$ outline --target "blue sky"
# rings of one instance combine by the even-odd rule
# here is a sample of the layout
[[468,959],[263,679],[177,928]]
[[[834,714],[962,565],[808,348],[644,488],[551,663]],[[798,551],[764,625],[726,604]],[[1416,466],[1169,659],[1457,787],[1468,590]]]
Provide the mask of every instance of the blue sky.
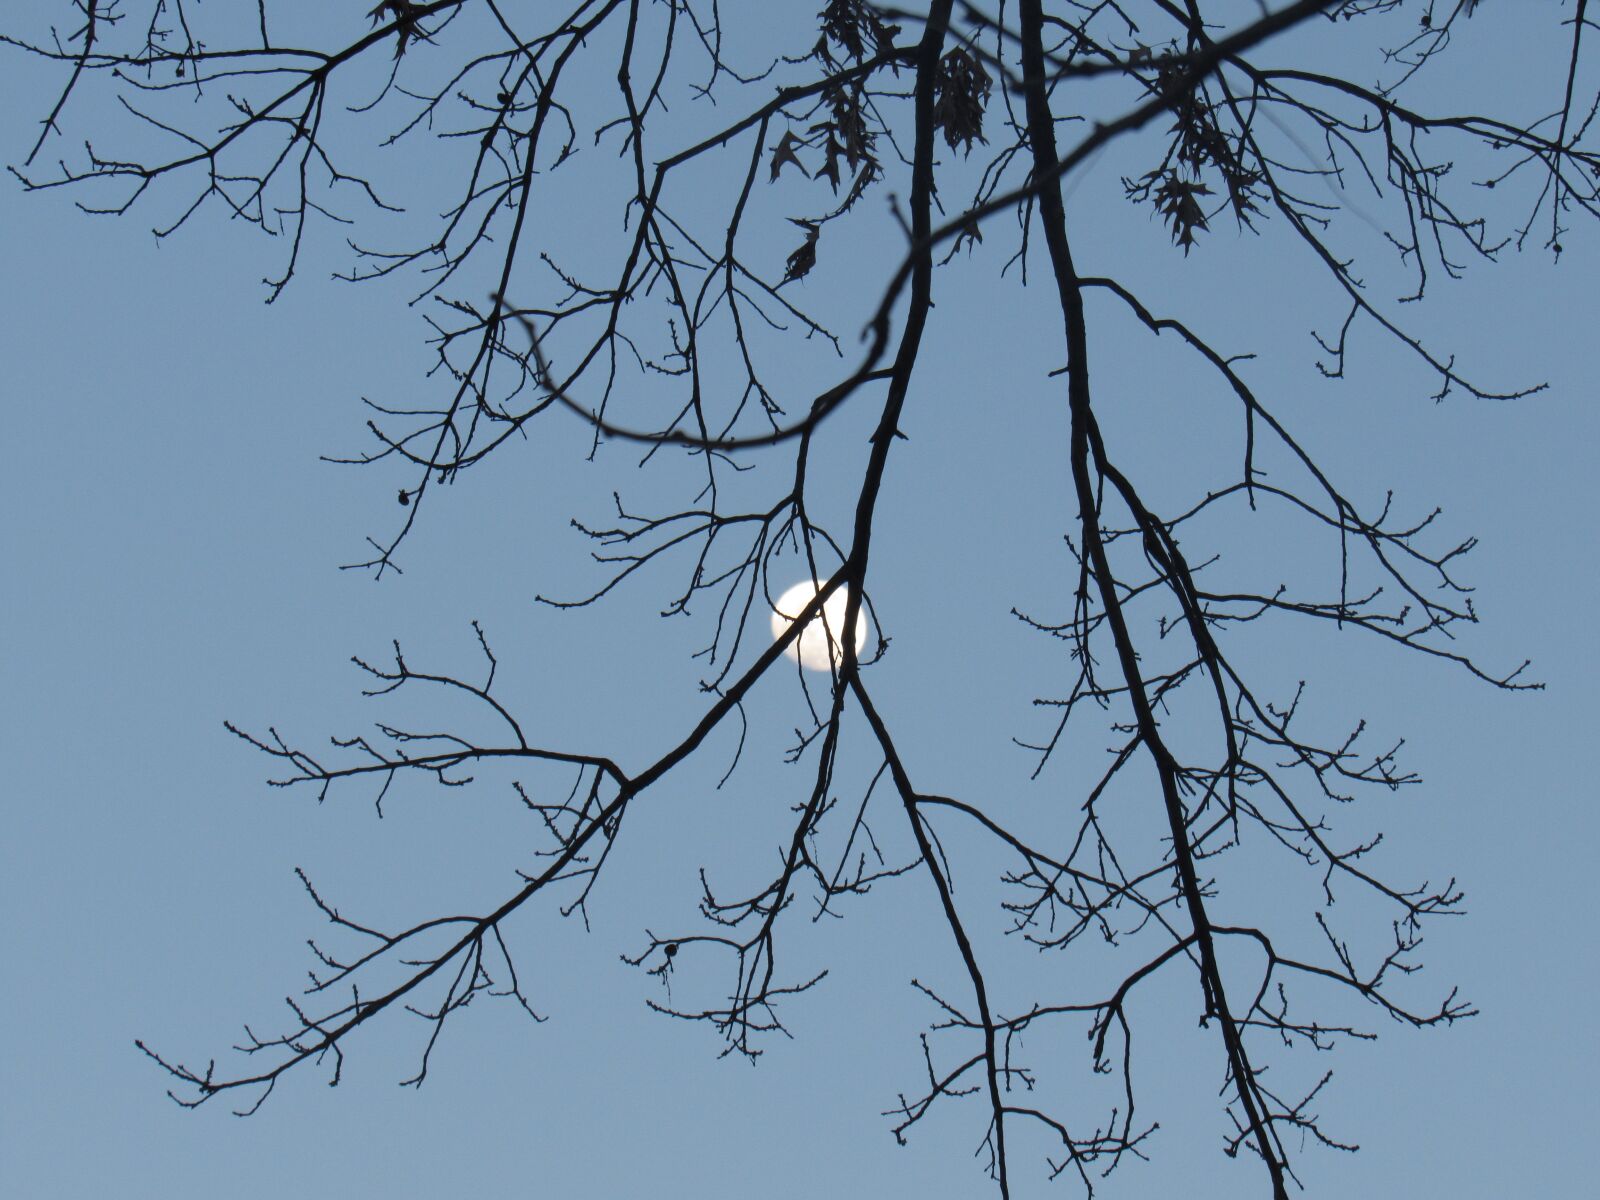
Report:
[[[509,892],[533,842],[503,778],[457,792],[398,786],[378,820],[369,794],[269,790],[269,764],[222,730],[223,718],[311,744],[379,717],[348,657],[380,658],[395,637],[415,664],[475,672],[474,619],[498,653],[505,692],[543,743],[605,751],[639,767],[670,746],[701,706],[703,621],[655,617],[681,576],[669,568],[599,607],[558,614],[532,597],[576,593],[597,577],[568,517],[600,518],[638,455],[614,446],[585,463],[586,433],[562,415],[436,497],[390,578],[336,570],[393,527],[398,476],[318,462],[363,447],[361,396],[431,398],[419,321],[402,288],[331,282],[335,237],[276,305],[261,304],[278,247],[214,215],[157,244],[151,214],[89,219],[59,193],[28,196],[0,187],[9,462],[0,477],[0,748],[6,754],[0,1178],[11,1195],[173,1197],[515,1191],[583,1196],[983,1194],[978,1110],[954,1106],[897,1147],[880,1113],[919,1081],[917,1034],[935,1015],[908,981],[960,982],[922,876],[882,886],[839,921],[796,930],[793,969],[829,965],[829,980],[786,1010],[792,1033],[750,1068],[706,1030],[649,1013],[656,985],[618,960],[692,915],[700,861],[724,864],[731,887],[767,867],[806,775],[780,762],[804,704],[790,677],[755,695],[743,766],[719,792],[731,739],[648,793],[590,911],[592,929],[532,913],[509,926],[545,1024],[481,1003],[454,1019],[420,1091],[394,1086],[413,1072],[422,1027],[399,1021],[361,1036],[338,1089],[302,1070],[250,1120],[174,1106],[134,1037],[194,1064],[278,1017],[325,928],[293,876],[300,866],[342,910],[393,925],[489,905]],[[1577,1195],[1589,1178],[1597,1041],[1583,1010],[1600,977],[1593,930],[1595,688],[1593,466],[1600,428],[1591,355],[1593,231],[1575,230],[1558,265],[1535,247],[1437,289],[1411,317],[1490,386],[1551,385],[1517,403],[1427,399],[1434,382],[1368,329],[1342,382],[1319,378],[1309,329],[1335,326],[1344,310],[1280,225],[1240,239],[1223,223],[1185,260],[1149,213],[1123,204],[1115,151],[1071,183],[1085,270],[1118,273],[1237,353],[1255,351],[1252,379],[1356,493],[1443,514],[1450,536],[1480,538],[1467,570],[1483,620],[1469,648],[1494,667],[1532,659],[1544,693],[1500,694],[1440,665],[1338,640],[1267,629],[1245,654],[1265,672],[1312,679],[1318,712],[1400,734],[1425,784],[1373,809],[1397,874],[1460,878],[1470,915],[1429,932],[1427,983],[1457,982],[1482,1015],[1448,1030],[1402,1031],[1341,1052],[1319,1110],[1358,1156],[1311,1150],[1300,1160],[1310,1195]],[[1031,760],[1008,741],[1042,732],[1031,698],[1056,693],[1069,665],[1007,614],[1050,604],[1069,584],[1054,328],[1038,291],[998,281],[1005,234],[940,277],[939,308],[885,496],[871,591],[895,643],[876,673],[919,784],[1025,807],[1072,795],[1077,762],[1056,763],[1030,785]],[[1152,991],[1140,1070],[1159,1133],[1151,1156],[1107,1180],[1104,1196],[1244,1194],[1260,1170],[1222,1157],[1215,1056],[1176,996]],[[1227,448],[1236,423],[1213,379],[1106,306],[1093,312],[1108,432],[1160,489],[1185,482],[1171,445]],[[1486,5],[1457,46],[1458,65],[1419,94],[1494,100],[1496,60],[1520,93],[1555,84],[1562,35]],[[20,160],[54,73],[6,53],[4,158]],[[845,505],[867,418],[844,414],[818,461],[817,503]],[[1314,556],[1268,525],[1248,533],[1238,559]],[[1015,1195],[1072,1194],[1026,1152],[1017,1162]],[[846,767],[871,772],[859,731],[847,736]],[[1081,1049],[1054,1066],[1065,1085],[1082,1077]],[[1015,966],[1070,979],[1070,959]],[[983,894],[983,860],[962,875]]]

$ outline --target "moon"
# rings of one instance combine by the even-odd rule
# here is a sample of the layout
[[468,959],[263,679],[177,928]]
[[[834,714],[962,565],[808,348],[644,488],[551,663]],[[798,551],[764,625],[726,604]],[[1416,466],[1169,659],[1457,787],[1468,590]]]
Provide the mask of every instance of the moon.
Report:
[[[848,589],[841,585],[826,600],[821,614],[810,621],[795,640],[785,647],[783,654],[807,669],[826,672],[843,658],[839,637],[845,625]],[[815,597],[822,588],[818,583],[802,581],[788,588],[780,597],[771,616],[771,628],[775,641],[787,632],[798,615]],[[865,642],[867,626],[864,606],[857,614],[853,642],[858,656]]]

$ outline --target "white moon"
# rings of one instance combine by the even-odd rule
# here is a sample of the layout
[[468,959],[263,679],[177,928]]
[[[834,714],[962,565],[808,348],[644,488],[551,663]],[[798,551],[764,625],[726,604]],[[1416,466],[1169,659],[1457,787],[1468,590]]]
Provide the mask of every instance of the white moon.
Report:
[[[843,657],[840,636],[844,628],[848,598],[846,587],[841,585],[825,600],[822,613],[810,621],[795,640],[785,647],[784,654],[808,670],[826,671]],[[778,600],[771,618],[771,628],[775,640],[787,632],[794,620],[822,589],[819,584],[803,581],[788,588]],[[858,656],[866,639],[867,625],[864,607],[857,614],[853,642]]]

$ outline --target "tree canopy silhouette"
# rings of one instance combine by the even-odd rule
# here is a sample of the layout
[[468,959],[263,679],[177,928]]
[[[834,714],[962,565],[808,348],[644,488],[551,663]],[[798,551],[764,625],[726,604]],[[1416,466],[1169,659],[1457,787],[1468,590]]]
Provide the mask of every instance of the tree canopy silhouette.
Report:
[[[1227,266],[1249,238],[1296,245],[1334,297],[1316,370],[1342,377],[1358,330],[1397,346],[1435,380],[1433,396],[1508,401],[1538,390],[1537,380],[1508,384],[1413,321],[1435,282],[1527,248],[1560,257],[1571,225],[1600,211],[1600,162],[1586,0],[1526,12],[1564,31],[1564,55],[1518,85],[1522,110],[1476,112],[1472,0],[933,1],[920,7],[828,0],[802,39],[766,5],[689,0],[572,0],[566,8],[491,0],[203,7],[191,0],[74,0],[59,27],[5,31],[8,47],[58,63],[61,83],[15,176],[30,191],[66,191],[87,213],[152,215],[159,238],[221,216],[276,238],[270,303],[321,253],[350,281],[408,278],[437,358],[422,407],[368,400],[368,444],[332,460],[367,467],[395,515],[352,568],[385,579],[420,523],[470,491],[472,470],[562,423],[585,422],[594,470],[617,471],[614,512],[572,519],[606,577],[555,608],[621,603],[629,580],[704,629],[698,710],[679,714],[670,747],[552,744],[495,689],[499,661],[477,622],[478,666],[357,658],[370,695],[449,693],[487,721],[379,725],[323,747],[267,729],[227,727],[274,761],[276,786],[384,798],[398,779],[505,789],[544,841],[492,908],[395,926],[340,910],[328,881],[299,878],[335,934],[283,1023],[219,1067],[140,1043],[187,1106],[225,1097],[253,1113],[290,1071],[340,1073],[357,1031],[414,1015],[430,1027],[413,1082],[422,1082],[442,1027],[485,994],[538,1011],[507,917],[535,905],[581,917],[639,798],[729,730],[740,748],[718,779],[763,769],[744,760],[746,704],[756,689],[799,685],[809,708],[772,795],[792,812],[774,864],[751,852],[731,884],[698,862],[699,913],[648,917],[625,956],[659,987],[652,1007],[716,1031],[723,1052],[754,1057],[825,972],[792,973],[779,951],[807,914],[848,912],[877,887],[912,888],[945,936],[960,987],[918,985],[938,1014],[922,1033],[923,1078],[884,1083],[894,1135],[906,1140],[934,1109],[961,1108],[1000,1196],[1017,1188],[1019,1129],[1049,1140],[1048,1169],[1092,1191],[1121,1162],[1158,1151],[1157,1122],[1135,1104],[1136,997],[1174,975],[1188,981],[1170,1022],[1208,1030],[1231,1156],[1247,1150],[1262,1194],[1287,1197],[1307,1142],[1351,1149],[1312,1109],[1332,1077],[1316,1055],[1386,1026],[1443,1026],[1474,1014],[1470,1000],[1412,978],[1428,923],[1461,910],[1462,889],[1375,864],[1382,834],[1362,805],[1417,780],[1356,713],[1338,727],[1299,714],[1305,681],[1284,690],[1247,647],[1251,632],[1286,620],[1434,659],[1497,689],[1538,688],[1519,664],[1482,664],[1460,637],[1478,618],[1461,563],[1474,541],[1344,483],[1245,363],[1251,331],[1086,264],[1115,260],[1071,192],[1102,154],[1136,162],[1118,199],[1151,214],[1174,275]],[[959,324],[979,269],[995,297],[1050,312],[1056,368],[1035,395],[1058,420],[1063,545],[1018,545],[1018,554],[1069,557],[1071,583],[1046,612],[1016,612],[1056,671],[1016,779],[997,768],[993,795],[960,795],[921,772],[873,671],[892,662],[894,580],[874,552],[910,412],[939,403],[925,366],[935,339],[980,356],[1014,354]],[[1102,336],[1119,319],[1188,354],[1196,388],[1220,387],[1234,412],[1183,453],[1200,485],[1151,467],[1107,399],[1106,376],[1139,368]],[[1073,963],[1045,986],[1004,966],[1015,942]],[[1078,1061],[1027,1054],[1024,1035],[1061,1028],[1084,1039]],[[816,468],[830,441],[871,430],[848,475]],[[766,636],[778,596],[796,575],[815,582],[814,597]],[[814,620],[836,633],[825,671],[797,656]],[[1304,904],[1261,895],[1285,864],[1310,882]],[[844,763],[845,736],[870,747],[865,776]],[[951,464],[949,488],[1000,485]],[[1023,814],[1007,797],[1030,785],[1049,794]],[[1065,752],[1087,735],[1109,752],[1099,761]]]

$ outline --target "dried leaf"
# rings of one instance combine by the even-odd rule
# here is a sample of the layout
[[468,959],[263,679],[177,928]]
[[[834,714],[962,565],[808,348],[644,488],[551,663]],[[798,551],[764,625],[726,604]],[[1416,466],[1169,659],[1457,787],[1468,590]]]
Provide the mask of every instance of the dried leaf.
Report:
[[418,27],[420,5],[411,0],[380,0],[376,7],[370,11],[369,16],[374,27],[380,24],[386,19],[385,13],[392,15],[397,27],[396,59],[402,57],[411,38],[429,40]]
[[1172,226],[1175,244],[1182,246],[1186,254],[1195,241],[1195,230],[1208,230],[1206,218],[1198,197],[1211,194],[1210,189],[1202,182],[1182,180],[1175,175],[1169,174],[1158,189],[1155,197],[1158,210],[1168,218]]
[[825,144],[825,151],[826,155],[824,165],[817,170],[817,176],[828,178],[834,192],[837,192],[841,179],[839,159],[844,152],[844,147],[830,133]]
[[820,226],[812,222],[790,218],[792,222],[807,231],[805,240],[788,258],[783,283],[801,279],[814,267],[816,260],[816,248],[820,233]]
[[988,143],[982,131],[983,117],[992,86],[992,79],[977,58],[965,49],[959,47],[952,50],[941,60],[935,80],[934,127],[943,129],[946,141],[952,150],[961,147],[969,155],[974,142]]
[[792,163],[802,174],[806,174],[804,167],[795,151],[795,147],[806,144],[791,132],[785,132],[773,150],[769,182],[777,181],[781,168],[786,164]]
[[900,28],[885,23],[873,7],[864,0],[831,0],[821,14],[823,35],[814,52],[823,62],[833,61],[827,47],[830,40],[840,46],[850,57],[859,62],[867,55],[869,41],[876,51],[881,52],[890,45]]

